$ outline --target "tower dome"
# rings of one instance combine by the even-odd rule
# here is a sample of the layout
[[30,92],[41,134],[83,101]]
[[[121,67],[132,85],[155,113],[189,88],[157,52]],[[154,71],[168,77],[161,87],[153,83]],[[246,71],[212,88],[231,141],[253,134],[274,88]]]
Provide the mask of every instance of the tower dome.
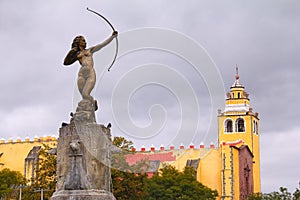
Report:
[[227,96],[225,110],[223,111],[228,112],[248,112],[250,107],[249,99],[249,95],[245,90],[244,86],[242,84],[239,79],[238,68],[236,65],[236,71],[235,80],[233,84],[230,88],[230,92],[226,94],[228,95]]

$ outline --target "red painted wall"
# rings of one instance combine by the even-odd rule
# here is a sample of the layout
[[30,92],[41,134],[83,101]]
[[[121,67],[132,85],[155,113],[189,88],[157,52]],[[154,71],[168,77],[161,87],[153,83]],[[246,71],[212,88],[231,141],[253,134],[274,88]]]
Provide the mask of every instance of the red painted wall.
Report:
[[126,160],[129,165],[135,164],[140,161],[143,160],[159,160],[161,162],[170,161],[174,161],[176,160],[176,156],[171,152],[166,152],[168,153],[155,153],[151,154],[147,153],[148,154],[138,153],[127,155],[126,156]]
[[239,165],[240,189],[240,200],[247,200],[248,195],[252,194],[253,192],[253,166],[252,161],[253,163],[253,157],[248,147],[244,146],[242,146],[239,151]]

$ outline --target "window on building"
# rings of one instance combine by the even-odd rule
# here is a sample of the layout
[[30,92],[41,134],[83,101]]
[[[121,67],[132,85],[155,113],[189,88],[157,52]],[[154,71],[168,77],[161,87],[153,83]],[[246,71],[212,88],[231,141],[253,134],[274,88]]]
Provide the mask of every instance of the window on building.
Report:
[[231,119],[227,119],[225,122],[225,132],[233,132],[233,124]]
[[240,92],[238,92],[238,98],[240,98]]
[[254,133],[258,134],[258,122],[255,120],[253,121]]
[[238,118],[236,121],[236,132],[245,132],[244,120],[242,118]]
[[259,123],[255,122],[256,126],[256,134],[258,134],[258,124]]

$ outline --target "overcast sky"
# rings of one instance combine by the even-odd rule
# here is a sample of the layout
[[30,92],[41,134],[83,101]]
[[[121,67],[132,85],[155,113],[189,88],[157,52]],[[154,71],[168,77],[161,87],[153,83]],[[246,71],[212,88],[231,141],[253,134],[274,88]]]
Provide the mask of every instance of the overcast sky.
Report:
[[[262,192],[270,192],[276,190],[281,186],[287,187],[293,192],[300,179],[300,130],[299,117],[300,53],[300,2],[296,0],[292,1],[269,0],[265,1],[176,1],[172,0],[160,1],[81,1],[77,0],[61,1],[22,1],[0,0],[0,32],[1,54],[0,138],[32,137],[46,135],[57,135],[62,121],[69,122],[69,113],[75,110],[78,99],[76,80],[79,64],[77,63],[65,68],[62,63],[75,35],[85,35],[88,46],[95,45],[110,36],[112,30],[102,19],[86,11],[86,7],[96,10],[107,17],[119,32],[120,54],[110,73],[106,71],[113,58],[115,51],[115,41],[96,55],[95,66],[97,71],[98,83],[93,93],[98,101],[100,108],[97,112],[98,123],[106,124],[112,122],[112,135],[122,135],[134,141],[138,149],[142,144],[148,147],[152,144],[158,147],[162,143],[166,145],[182,141],[187,147],[191,141],[198,146],[202,141],[208,146],[210,142],[217,142],[216,108],[224,109],[224,101],[220,103],[213,102],[214,91],[228,91],[234,81],[235,65],[239,66],[240,79],[249,95],[254,112],[259,112],[261,131],[261,164]],[[180,55],[171,48],[180,42]],[[128,122],[134,126],[128,129],[121,124]],[[193,56],[199,54],[199,62],[193,63]],[[143,41],[153,44],[150,49]],[[156,27],[157,31],[145,27]],[[157,40],[153,32],[158,33]],[[207,68],[196,68],[203,65]]]

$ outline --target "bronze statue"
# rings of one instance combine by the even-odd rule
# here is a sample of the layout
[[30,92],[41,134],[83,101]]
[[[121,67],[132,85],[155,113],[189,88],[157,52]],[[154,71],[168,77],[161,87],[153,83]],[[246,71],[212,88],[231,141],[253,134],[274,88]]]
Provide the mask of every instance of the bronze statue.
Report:
[[70,65],[74,63],[74,62],[78,60],[81,66],[78,75],[77,83],[79,91],[84,101],[85,100],[89,100],[92,104],[94,101],[93,97],[90,94],[95,85],[96,81],[96,74],[94,69],[93,54],[94,53],[98,51],[107,45],[116,37],[117,37],[118,33],[117,31],[114,31],[110,37],[108,39],[101,43],[95,46],[86,49],[86,42],[83,36],[79,36],[75,37],[72,43],[71,49],[68,53],[64,60],[64,65]]

